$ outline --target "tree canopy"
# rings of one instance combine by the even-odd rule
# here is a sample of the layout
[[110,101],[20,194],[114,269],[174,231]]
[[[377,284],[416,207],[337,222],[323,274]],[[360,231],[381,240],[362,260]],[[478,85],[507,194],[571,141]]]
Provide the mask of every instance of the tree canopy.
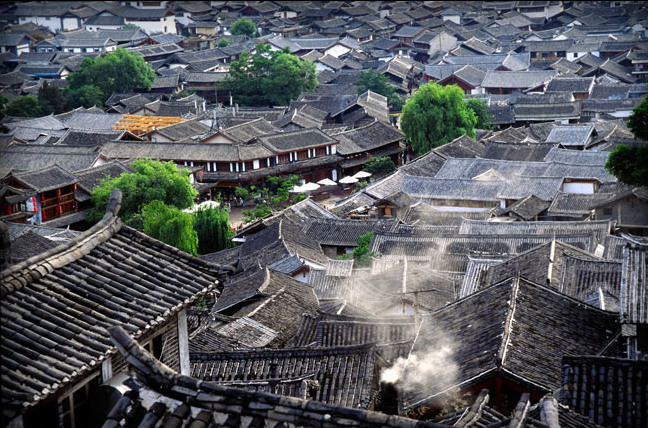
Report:
[[382,157],[373,157],[367,161],[363,168],[364,171],[371,173],[376,177],[384,176],[392,172],[397,168],[395,164],[391,158],[387,156]]
[[472,110],[476,117],[477,121],[474,128],[481,129],[486,129],[484,130],[492,129],[492,121],[493,119],[489,112],[489,108],[481,99],[475,98],[471,98],[466,101],[467,107]]
[[643,140],[648,141],[648,97],[646,97],[638,106],[633,109],[633,113],[628,117],[627,124],[628,128],[632,131],[636,138]]
[[191,207],[197,194],[189,182],[188,171],[184,170],[179,170],[173,162],[161,162],[148,159],[141,159],[133,161],[132,168],[137,172],[131,173],[124,173],[115,178],[102,180],[93,190],[92,197],[95,207],[88,215],[88,220],[92,222],[100,219],[104,213],[112,190],[118,187],[122,192],[123,196],[120,214],[125,223],[137,228],[142,229],[140,213],[143,206],[155,200],[180,209]]
[[231,35],[245,35],[252,38],[257,36],[257,30],[256,26],[253,21],[247,18],[240,18],[231,25],[230,30]]
[[126,92],[138,89],[149,91],[155,79],[155,72],[151,67],[141,56],[129,52],[122,48],[118,48],[113,52],[94,58],[86,58],[81,62],[79,71],[70,74],[67,79],[68,83],[68,92],[71,98],[78,96],[77,91],[81,91],[88,99],[88,93],[92,93],[93,100],[100,93],[103,101],[115,91]]
[[8,116],[23,117],[38,117],[42,116],[41,106],[37,98],[31,95],[24,96],[19,96],[11,100],[5,105],[4,114]]
[[66,102],[61,91],[57,86],[51,85],[45,80],[38,93],[38,98],[41,108],[41,114],[45,115],[50,114],[59,114],[66,111]]
[[193,225],[198,237],[198,254],[209,254],[233,246],[231,238],[234,234],[230,227],[228,210],[222,206],[215,208],[200,208],[194,215]]
[[397,88],[389,83],[389,79],[386,75],[381,74],[374,70],[370,70],[361,73],[356,83],[358,94],[361,94],[369,90],[384,96],[388,98],[388,103],[392,111],[400,111],[404,103],[403,98],[396,94]]
[[255,53],[243,52],[238,61],[231,62],[229,83],[234,97],[239,104],[249,106],[269,106],[288,105],[290,101],[296,98],[303,92],[312,91],[317,86],[317,82],[314,64],[299,58],[289,53],[287,49],[282,51],[272,51],[268,44],[259,44]]
[[193,218],[192,214],[183,212],[177,208],[166,204],[158,200],[155,200],[142,207],[143,227],[145,233],[152,237],[175,247],[192,255],[197,255],[198,245],[198,236],[193,227]]
[[648,145],[640,146],[634,146],[618,145],[615,150],[611,152],[604,167],[621,182],[627,185],[648,187]]
[[466,104],[463,99],[464,93],[457,85],[443,86],[434,83],[429,83],[420,87],[406,103],[401,116],[401,129],[412,144],[412,148],[419,156],[428,152],[433,148],[444,144],[464,134],[474,138],[477,119],[474,113]]

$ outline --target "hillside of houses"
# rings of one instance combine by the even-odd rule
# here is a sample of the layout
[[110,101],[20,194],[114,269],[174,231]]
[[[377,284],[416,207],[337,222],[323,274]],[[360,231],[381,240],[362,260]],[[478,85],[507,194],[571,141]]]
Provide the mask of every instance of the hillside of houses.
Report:
[[[329,1],[66,1],[0,3],[0,173],[0,268],[2,425],[13,428],[48,427],[524,427],[648,427],[648,186],[625,184],[605,166],[611,153],[620,147],[643,148],[647,145],[627,123],[648,95],[648,6],[638,1],[477,1],[461,2]],[[134,159],[168,160],[188,171],[199,202],[212,199],[229,206],[234,246],[211,254],[191,255],[131,227],[121,218],[124,193],[114,190],[101,221],[89,222],[93,189],[104,179],[132,172]],[[386,95],[359,89],[359,78],[370,70],[384,76],[404,103],[425,84],[454,85],[486,105],[489,125],[418,155],[400,126],[401,112]],[[53,86],[64,92],[70,75],[79,71],[83,60],[109,54],[121,48],[142,58],[156,74],[150,90],[115,91],[100,105],[26,117],[5,114],[5,105]],[[318,85],[283,106],[246,106],[239,102],[230,80],[230,65],[263,44],[314,64]],[[298,176],[305,199],[259,218],[242,220],[237,188],[259,189],[272,177]],[[396,169],[382,174],[365,172],[374,158],[388,158]],[[254,23],[255,35],[231,34],[241,18]]]

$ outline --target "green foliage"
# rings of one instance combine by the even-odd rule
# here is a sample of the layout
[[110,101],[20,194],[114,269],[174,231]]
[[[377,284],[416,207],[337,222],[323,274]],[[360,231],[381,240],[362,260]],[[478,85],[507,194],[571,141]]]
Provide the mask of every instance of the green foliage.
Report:
[[377,255],[369,251],[369,246],[371,242],[373,236],[373,232],[367,232],[358,237],[358,245],[354,248],[353,253],[354,265],[357,267],[367,267],[371,266],[373,256],[374,258]]
[[232,41],[226,38],[222,38],[224,39],[220,39],[217,44],[217,47],[225,47],[231,44],[232,42]]
[[266,187],[260,188],[256,186],[251,186],[249,190],[242,188],[235,188],[235,195],[246,201],[255,200],[256,204],[252,209],[241,211],[245,215],[244,224],[259,218],[262,218],[271,213],[282,209],[291,204],[304,200],[306,196],[302,194],[298,194],[291,197],[290,190],[294,187],[299,184],[300,178],[296,175],[288,176],[268,177],[266,181]]
[[96,58],[85,58],[81,63],[79,71],[71,74],[67,78],[70,97],[74,96],[74,91],[79,90],[87,85],[91,85],[99,89],[103,95],[102,102],[114,92],[126,92],[138,89],[148,91],[155,79],[155,72],[151,67],[141,56],[129,52],[121,47],[112,52]]
[[390,84],[388,77],[373,70],[369,70],[369,71],[361,73],[356,83],[358,94],[361,94],[369,90],[384,96],[388,98],[388,102],[391,111],[400,111],[404,103],[404,99],[396,94],[397,88]]
[[102,180],[93,190],[92,197],[95,207],[88,215],[88,221],[95,222],[104,215],[111,191],[115,188],[119,188],[123,193],[120,215],[125,223],[137,228],[141,223],[138,216],[143,206],[153,201],[160,201],[168,205],[182,209],[191,207],[197,194],[189,182],[187,170],[178,170],[175,164],[171,162],[161,162],[148,159],[134,160],[132,166],[136,173],[124,173],[115,178]]
[[355,191],[358,192],[365,188],[369,183],[369,181],[365,180],[364,180],[356,183]]
[[477,119],[475,126],[475,128],[480,129],[488,130],[493,128],[492,122],[493,118],[490,114],[488,106],[480,99],[476,98],[471,98],[466,101],[466,106],[473,111]]
[[632,131],[636,138],[643,140],[648,141],[648,97],[646,97],[638,106],[633,109],[633,113],[628,117],[627,124],[628,128]]
[[4,112],[6,116],[27,117],[37,117],[41,116],[41,106],[36,97],[29,95],[25,96],[19,96],[13,99],[6,104]]
[[245,35],[252,38],[257,36],[257,30],[256,26],[253,21],[247,18],[240,18],[231,25],[230,32],[233,35]]
[[38,100],[41,106],[41,112],[43,115],[52,114],[59,114],[66,111],[66,102],[61,91],[57,86],[51,85],[46,81],[44,81],[43,86],[39,89],[38,96]]
[[401,129],[412,144],[412,148],[418,155],[422,155],[437,147],[465,134],[471,137],[475,138],[475,126],[477,119],[472,110],[467,107],[463,99],[464,94],[460,87],[454,85],[442,86],[435,83],[428,83],[419,88],[407,101],[401,117]]
[[648,187],[648,145],[637,147],[634,146],[618,145],[615,150],[610,153],[605,165],[606,170],[616,177],[621,182],[630,185]]
[[391,158],[387,156],[382,157],[373,157],[367,161],[363,168],[364,171],[374,174],[374,178],[386,175],[396,170],[397,167]]
[[67,107],[71,109],[82,106],[87,108],[95,106],[99,107],[103,107],[103,103],[106,97],[102,90],[98,87],[94,85],[84,85],[76,89],[66,88],[65,93],[67,101]]
[[233,246],[231,238],[234,234],[230,227],[228,210],[225,207],[221,206],[217,208],[209,208],[199,209],[194,215],[193,227],[197,234],[198,238],[198,254],[209,254]]
[[192,214],[186,213],[175,207],[167,205],[159,200],[155,200],[142,207],[142,215],[144,222],[144,233],[152,237],[175,247],[183,251],[193,255],[197,255],[198,243],[198,236],[193,227],[193,218]]
[[255,53],[243,52],[238,60],[231,63],[229,72],[230,76],[227,83],[239,104],[249,106],[267,106],[288,105],[290,101],[296,98],[303,92],[313,91],[317,84],[314,64],[290,54],[287,50],[281,51],[271,51],[270,46],[266,44],[259,44]]

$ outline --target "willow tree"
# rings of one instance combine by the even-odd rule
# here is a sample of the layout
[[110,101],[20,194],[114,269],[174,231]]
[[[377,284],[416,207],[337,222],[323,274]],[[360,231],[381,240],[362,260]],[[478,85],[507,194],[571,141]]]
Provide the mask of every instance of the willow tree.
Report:
[[156,200],[146,205],[142,208],[142,213],[144,228],[144,233],[152,237],[175,247],[194,256],[198,254],[198,237],[196,232],[193,227],[193,218],[192,214],[184,212],[177,208],[167,205],[160,201]]
[[477,119],[474,112],[464,102],[464,92],[456,85],[442,86],[435,83],[428,83],[419,88],[412,97],[408,99],[402,113],[401,120],[401,129],[412,144],[412,148],[418,155],[422,155],[437,147],[465,134],[474,138]]
[[228,210],[225,207],[221,206],[216,208],[206,207],[208,208],[200,208],[194,215],[193,227],[197,234],[198,238],[198,254],[207,254],[219,251],[233,246],[231,239],[234,234],[230,227]]
[[187,170],[179,170],[173,162],[163,162],[146,159],[139,159],[131,163],[135,173],[123,173],[118,177],[103,180],[92,190],[92,198],[95,208],[88,213],[88,221],[93,222],[97,221],[103,216],[113,188],[119,188],[122,192],[123,196],[120,216],[127,225],[142,229],[140,212],[143,206],[155,200],[160,201],[170,206],[182,209],[191,207],[198,192],[190,184]]

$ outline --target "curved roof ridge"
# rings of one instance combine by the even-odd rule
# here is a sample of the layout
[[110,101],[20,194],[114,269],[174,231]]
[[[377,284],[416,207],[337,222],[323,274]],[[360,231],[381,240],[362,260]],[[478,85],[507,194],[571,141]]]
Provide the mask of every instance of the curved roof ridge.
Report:
[[47,275],[56,269],[68,264],[88,254],[97,246],[111,238],[124,225],[117,215],[121,206],[122,194],[119,189],[113,189],[104,216],[100,221],[85,232],[78,236],[41,254],[34,256],[3,271],[0,275],[2,282],[0,289],[0,297],[4,298],[13,291],[21,289],[25,286]]

